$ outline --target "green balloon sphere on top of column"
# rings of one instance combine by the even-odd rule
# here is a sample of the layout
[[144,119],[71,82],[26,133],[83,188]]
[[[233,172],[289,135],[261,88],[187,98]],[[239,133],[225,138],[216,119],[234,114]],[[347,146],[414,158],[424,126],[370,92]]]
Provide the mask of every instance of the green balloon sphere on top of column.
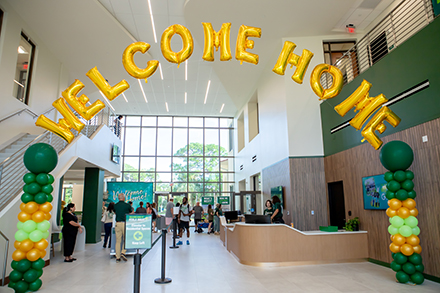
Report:
[[414,155],[411,147],[407,144],[401,141],[391,141],[386,144],[381,148],[380,155],[380,160],[383,166],[387,169],[393,172],[400,170],[405,170],[410,167],[413,161]]
[[52,171],[56,167],[58,160],[58,156],[56,150],[51,146],[47,144],[43,143],[38,143],[29,147],[25,152],[23,161],[27,169],[33,173],[37,174],[42,173],[48,173]]

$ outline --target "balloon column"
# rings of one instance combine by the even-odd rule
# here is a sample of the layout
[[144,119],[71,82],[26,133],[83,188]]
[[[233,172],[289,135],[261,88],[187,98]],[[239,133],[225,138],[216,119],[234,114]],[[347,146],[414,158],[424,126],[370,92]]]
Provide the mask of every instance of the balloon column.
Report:
[[49,174],[57,165],[58,157],[54,148],[48,144],[40,143],[33,145],[28,148],[24,155],[24,163],[26,168],[31,172],[24,175],[23,180],[25,183],[21,200],[20,211],[17,226],[18,230],[15,234],[15,241],[14,246],[16,249],[13,253],[11,266],[13,270],[8,277],[10,281],[9,286],[17,292],[37,291],[42,285],[41,278],[45,264],[43,259],[46,254],[46,249],[49,245],[48,241],[50,224],[48,220],[51,218],[52,202],[53,198],[51,194],[53,190],[52,184],[55,178]]
[[387,182],[387,191],[386,195],[389,207],[386,212],[390,219],[390,225],[387,229],[391,235],[391,243],[389,247],[392,253],[393,259],[391,267],[396,273],[396,279],[401,283],[406,283],[411,281],[416,284],[422,284],[424,280],[423,272],[424,268],[420,254],[422,249],[420,245],[418,221],[416,217],[418,213],[415,200],[416,194],[413,181],[414,173],[405,169],[409,168],[413,161],[413,152],[409,145],[400,141],[391,141],[383,146],[380,153],[380,159],[383,166],[390,171],[385,173],[384,177]]

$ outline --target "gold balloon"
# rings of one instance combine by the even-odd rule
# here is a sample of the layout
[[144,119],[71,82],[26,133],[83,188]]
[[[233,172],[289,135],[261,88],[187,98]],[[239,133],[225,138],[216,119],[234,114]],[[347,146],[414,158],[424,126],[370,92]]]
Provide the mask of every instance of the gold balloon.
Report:
[[[161,50],[163,55],[165,59],[172,63],[177,63],[179,68],[180,63],[181,63],[188,59],[193,54],[194,44],[192,36],[189,30],[185,27],[176,23],[175,25],[169,26],[163,33],[161,39]],[[181,36],[183,45],[181,51],[175,53],[171,48],[171,40],[175,33]]]
[[410,210],[411,210],[415,208],[416,204],[415,200],[410,198],[408,198],[402,202],[403,206],[409,209]]
[[417,245],[413,247],[414,252],[420,254],[422,251],[422,247],[419,245]]
[[31,215],[25,212],[21,212],[17,215],[19,216],[17,216],[19,221],[24,223],[25,222],[28,220],[30,220],[32,218]]
[[45,213],[49,213],[52,209],[52,204],[50,202],[46,202],[46,203],[40,205],[39,210]]
[[52,104],[62,115],[64,118],[59,120],[58,124],[64,126],[68,129],[72,128],[78,131],[79,132],[83,129],[85,125],[80,121],[70,109],[63,98],[58,98],[60,99],[55,100]]
[[51,218],[51,214],[49,213],[45,213],[44,218],[46,220],[50,220]]
[[398,209],[397,214],[399,216],[404,219],[408,218],[410,215],[410,214],[409,210],[405,207],[402,207]]
[[156,71],[160,61],[154,60],[148,61],[146,69],[142,69],[137,66],[134,61],[134,55],[136,52],[140,52],[144,55],[150,48],[150,44],[143,42],[136,42],[128,46],[124,51],[122,58],[122,62],[128,74],[135,78],[140,79],[145,79],[145,82],[147,82],[147,78],[151,76]]
[[388,201],[388,203],[389,207],[394,210],[398,210],[402,205],[402,202],[399,200],[395,198],[394,198]]
[[39,211],[35,212],[32,216],[32,220],[33,220],[38,223],[43,222],[41,221],[45,220],[45,213],[41,211]]
[[413,254],[414,252],[414,250],[412,246],[408,244],[405,244],[400,247],[400,252],[406,256],[409,256]]
[[393,208],[388,208],[386,211],[387,216],[391,218],[397,215],[397,210],[391,209]]
[[242,65],[243,61],[257,65],[259,61],[259,55],[247,52],[246,49],[253,49],[254,45],[254,41],[248,39],[249,37],[253,37],[260,38],[261,36],[261,28],[252,27],[241,25],[238,33],[236,47],[236,53],[235,57]]
[[414,208],[410,210],[410,215],[416,217],[418,216],[418,209],[416,208]]
[[69,143],[71,143],[74,138],[74,134],[70,131],[68,127],[56,123],[51,120],[43,115],[40,115],[37,120],[35,124],[35,125],[43,128],[59,136],[63,139],[67,141]]
[[46,250],[41,250],[40,253],[40,257],[43,259],[46,255]]
[[[312,89],[319,98],[320,96],[320,100],[330,99],[338,95],[342,89],[343,85],[343,76],[340,70],[336,66],[332,66],[327,64],[318,64],[313,70],[310,78],[310,82]],[[332,76],[333,82],[331,87],[327,89],[323,89],[321,82],[321,75],[326,72]]]
[[364,128],[361,133],[364,138],[362,141],[367,140],[376,150],[379,149],[383,142],[379,139],[375,133],[376,129],[380,133],[382,133],[387,129],[383,121],[388,121],[394,128],[399,124],[401,120],[395,113],[391,111],[388,107],[384,106],[377,112]]
[[406,240],[406,238],[399,234],[395,234],[394,236],[393,243],[399,246],[405,244]]
[[12,259],[16,261],[19,261],[26,258],[26,253],[18,249],[14,251],[12,255]]
[[27,252],[34,248],[34,242],[29,239],[27,239],[22,241],[19,249],[24,252]]
[[314,54],[308,50],[304,49],[301,56],[294,54],[293,51],[297,46],[293,42],[285,41],[282,50],[274,67],[272,71],[280,75],[284,75],[287,65],[290,64],[297,67],[291,78],[297,83],[302,84],[304,77],[304,75],[312,58]]
[[21,242],[17,241],[14,242],[14,246],[16,249],[20,249]]
[[20,206],[20,210],[23,211],[24,211],[24,209],[26,205],[25,203],[21,203]]
[[114,100],[119,95],[130,87],[128,83],[124,80],[121,81],[117,84],[112,87],[105,79],[98,70],[97,67],[93,67],[95,68],[90,69],[86,74],[98,88],[110,101]]
[[28,260],[33,262],[39,259],[41,255],[40,250],[39,250],[35,248],[31,249],[31,250],[27,252],[26,257]]
[[87,102],[89,102],[89,98],[84,94],[77,98],[77,94],[84,88],[84,84],[75,78],[75,82],[70,85],[67,89],[62,92],[62,95],[64,98],[75,111],[85,119],[89,120],[92,118],[106,106],[102,101],[98,100],[89,106],[86,106]]
[[32,214],[39,210],[39,205],[35,202],[31,202],[33,201],[26,203],[25,209],[24,211],[29,214]]
[[202,22],[204,30],[204,50],[202,58],[207,61],[214,61],[214,47],[216,48],[216,52],[220,47],[220,61],[226,61],[232,59],[230,47],[230,35],[231,23],[223,23],[221,28],[219,32],[214,31],[211,23],[206,23]]
[[45,250],[48,246],[49,244],[47,240],[45,239],[44,239],[40,240],[41,241],[35,243],[34,246],[36,248],[40,250],[41,251]]
[[394,235],[390,235],[390,239],[393,243],[394,239]]
[[407,236],[406,241],[407,243],[413,246],[415,246],[419,245],[420,241],[419,237],[415,235],[412,235],[408,237]]
[[389,245],[389,250],[390,248],[391,252],[396,253],[400,252],[400,246],[395,244],[396,243],[392,243]]

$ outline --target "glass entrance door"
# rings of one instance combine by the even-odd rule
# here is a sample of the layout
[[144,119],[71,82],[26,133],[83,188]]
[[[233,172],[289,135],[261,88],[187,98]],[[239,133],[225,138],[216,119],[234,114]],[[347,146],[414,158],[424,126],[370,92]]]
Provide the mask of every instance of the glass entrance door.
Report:
[[165,216],[166,210],[166,206],[168,202],[170,197],[169,193],[155,193],[155,201],[157,205],[157,211],[160,216]]

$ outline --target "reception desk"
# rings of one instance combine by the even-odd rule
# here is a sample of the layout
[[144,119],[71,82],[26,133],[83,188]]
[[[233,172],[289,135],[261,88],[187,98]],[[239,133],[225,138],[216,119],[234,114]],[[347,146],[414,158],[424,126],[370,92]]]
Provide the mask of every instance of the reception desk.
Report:
[[283,224],[247,224],[243,223],[227,224],[223,220],[220,238],[228,251],[235,256],[240,263],[248,265],[261,266],[276,266],[347,262],[365,261],[368,257],[368,250],[367,239],[368,235],[366,231],[346,232],[333,232],[311,231],[306,232],[298,230]]

